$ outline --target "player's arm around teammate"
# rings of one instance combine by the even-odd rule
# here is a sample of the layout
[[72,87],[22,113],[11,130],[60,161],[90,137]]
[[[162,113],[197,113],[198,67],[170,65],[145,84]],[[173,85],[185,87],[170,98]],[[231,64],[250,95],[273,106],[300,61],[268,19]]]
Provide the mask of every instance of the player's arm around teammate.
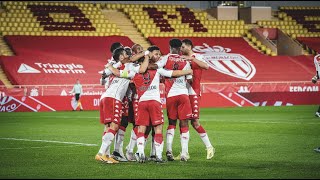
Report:
[[200,110],[201,92],[200,88],[201,84],[200,83],[202,75],[202,71],[203,69],[207,70],[209,67],[208,65],[201,54],[194,53],[192,50],[193,46],[192,41],[188,39],[183,39],[182,42],[181,51],[183,55],[183,58],[191,63],[191,66],[194,71],[193,79],[192,83],[188,84],[187,84],[190,102],[192,107],[192,116],[191,123],[193,127],[198,133],[200,137],[205,145],[207,150],[207,159],[211,159],[214,156],[215,150],[212,145],[205,130],[202,126],[199,121],[200,116]]

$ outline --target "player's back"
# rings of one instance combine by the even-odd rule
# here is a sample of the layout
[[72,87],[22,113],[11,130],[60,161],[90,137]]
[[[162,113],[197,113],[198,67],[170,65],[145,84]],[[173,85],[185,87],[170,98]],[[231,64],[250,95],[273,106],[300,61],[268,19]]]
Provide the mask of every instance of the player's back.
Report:
[[160,80],[160,76],[158,72],[157,74],[157,70],[147,70],[145,73],[141,74],[136,74],[133,80],[135,84],[138,95],[140,97],[140,101],[156,100],[160,102],[160,92],[159,88]]
[[[200,95],[201,87],[200,89],[201,83],[200,85],[202,73],[203,69],[196,63],[193,60],[190,64],[191,66],[192,71],[193,69],[192,83],[189,87],[189,94],[192,95],[196,95],[194,94]],[[204,60],[202,55],[197,53],[194,53],[193,55],[192,53],[192,57],[196,58],[196,59],[206,63]]]
[[[169,97],[185,94],[188,95],[188,91],[186,83],[186,77],[184,76],[179,76],[181,77],[173,78],[165,78],[165,83],[164,81],[165,86],[166,96]],[[169,54],[165,56],[164,55],[163,60],[167,62],[165,63],[164,68],[170,70],[186,70],[190,69],[190,63],[182,59],[180,55],[176,54]]]

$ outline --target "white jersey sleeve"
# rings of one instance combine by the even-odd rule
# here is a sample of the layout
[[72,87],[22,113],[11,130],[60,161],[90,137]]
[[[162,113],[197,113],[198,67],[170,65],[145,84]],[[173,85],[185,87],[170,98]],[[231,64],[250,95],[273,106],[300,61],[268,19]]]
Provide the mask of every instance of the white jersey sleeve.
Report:
[[130,65],[128,69],[130,70],[128,71],[133,71],[135,73],[139,73],[140,67],[140,65],[139,64],[131,63],[130,64]]
[[173,71],[174,70],[166,70],[162,68],[158,68],[160,69],[157,69],[157,72],[161,75],[167,77],[172,77]]
[[[119,68],[121,66],[121,62],[120,61],[114,64],[113,65],[114,68]],[[107,67],[104,71],[107,76],[111,75],[112,73]]]
[[112,64],[116,64],[117,63],[112,56],[111,59],[108,59],[108,63]]
[[208,63],[204,60],[204,56],[202,54],[194,53],[194,57],[198,60],[207,64]]
[[317,73],[317,76],[320,77],[320,71],[319,73],[320,67],[320,54],[314,57],[314,62]]
[[132,63],[128,63],[125,65],[125,69],[121,70],[120,71],[120,77],[125,78],[132,79],[139,70],[140,66],[138,65],[137,67],[136,64]]
[[[190,64],[188,61],[187,63],[183,70],[190,70],[191,68]],[[186,79],[192,79],[192,75],[188,75],[187,74]]]
[[168,55],[164,56],[162,56],[159,61],[158,60],[155,64],[159,65],[158,66],[158,68],[163,68],[166,64],[168,59]]

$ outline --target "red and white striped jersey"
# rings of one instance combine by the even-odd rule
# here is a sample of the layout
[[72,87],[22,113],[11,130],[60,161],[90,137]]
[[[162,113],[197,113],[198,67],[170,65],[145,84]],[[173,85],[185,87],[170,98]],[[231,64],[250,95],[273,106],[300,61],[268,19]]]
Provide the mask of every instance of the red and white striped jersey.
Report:
[[[104,80],[105,80],[105,88],[106,90],[109,86],[109,81],[110,83],[109,78],[109,76],[113,73],[107,68],[106,67],[104,71],[107,76]],[[113,67],[118,69],[122,64],[119,60],[119,62],[114,62],[116,61],[111,62],[109,60],[109,64],[110,63],[114,66]]]
[[[191,68],[193,71],[193,80],[191,86],[187,81],[188,92],[189,90],[189,95],[200,95],[201,93],[201,85],[200,83],[202,74],[202,70],[203,70],[198,64],[193,61],[191,63]],[[208,63],[204,60],[203,55],[196,53],[195,53],[191,55],[192,57],[197,59],[198,60],[207,64]]]
[[133,63],[126,63],[124,64],[120,64],[122,65],[118,68],[120,71],[120,77],[117,77],[112,74],[109,77],[109,86],[106,91],[107,92],[102,95],[105,96],[100,98],[109,97],[122,101],[124,96],[126,95],[130,81],[134,76],[135,75],[135,71],[130,70],[133,69],[134,69],[135,64]]
[[[165,83],[164,81],[165,87],[166,97],[171,97],[184,94],[189,95],[186,82],[186,78],[191,80],[192,76],[193,75],[189,75],[185,76],[181,76],[176,78],[165,78]],[[182,59],[180,55],[176,54],[170,54],[169,52],[169,54],[162,57],[161,58],[156,64],[157,64],[159,68],[163,67],[164,69],[171,70],[189,70],[191,69],[190,64],[189,62]]]
[[137,73],[133,79],[134,85],[135,83],[137,93],[139,98],[139,102],[144,101],[155,100],[161,103],[159,85],[160,87],[160,75],[167,77],[171,77],[173,72],[172,70],[165,70],[162,68],[160,68],[156,70],[148,70],[143,74],[141,74]]

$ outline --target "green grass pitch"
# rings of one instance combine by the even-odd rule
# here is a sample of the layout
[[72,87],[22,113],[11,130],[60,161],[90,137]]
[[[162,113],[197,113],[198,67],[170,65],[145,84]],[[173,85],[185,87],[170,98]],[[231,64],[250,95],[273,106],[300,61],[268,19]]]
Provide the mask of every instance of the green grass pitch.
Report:
[[[217,150],[213,160],[206,160],[206,152],[205,147],[196,131],[190,125],[190,134],[189,151],[191,158],[188,162],[177,161],[160,164],[149,162],[142,164],[130,162],[115,164],[105,164],[95,161],[94,157],[98,151],[101,144],[101,138],[103,127],[99,122],[99,111],[24,113],[0,113],[0,178],[103,178],[107,179],[122,178],[175,178],[179,179],[186,178],[290,178],[320,178],[320,153],[315,153],[313,149],[320,146],[320,119],[313,116],[318,106],[292,106],[288,107],[262,107],[240,108],[213,108],[201,109],[201,123],[206,130],[211,141]],[[180,151],[179,128],[176,128],[173,149],[175,157]],[[125,135],[124,148],[128,143],[131,129],[133,125],[129,124]],[[90,144],[94,144],[97,146],[85,146],[81,144],[68,144],[59,142],[74,142]],[[146,154],[149,155],[150,149],[150,139],[146,149]]]

